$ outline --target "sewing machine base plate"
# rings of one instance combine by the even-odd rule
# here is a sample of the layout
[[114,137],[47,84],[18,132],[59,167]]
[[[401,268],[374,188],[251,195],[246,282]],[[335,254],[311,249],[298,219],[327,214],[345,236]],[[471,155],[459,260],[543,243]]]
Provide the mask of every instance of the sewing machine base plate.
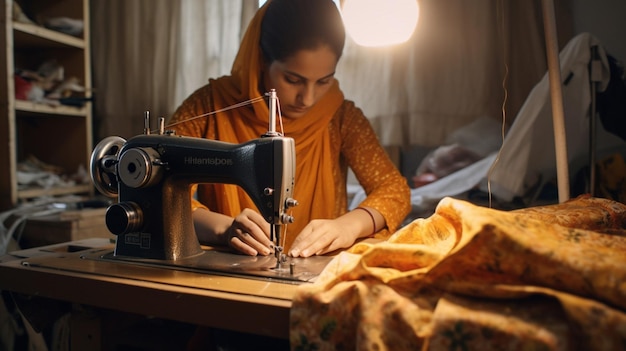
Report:
[[176,260],[164,260],[146,259],[133,257],[117,256],[112,252],[93,256],[85,256],[85,258],[113,262],[117,262],[200,273],[207,273],[267,280],[274,280],[289,283],[296,283],[313,282],[332,258],[331,256],[316,256],[305,258],[295,258],[287,257],[285,261],[277,268],[277,259],[273,256],[249,256],[216,250],[205,250],[200,254],[192,257]]

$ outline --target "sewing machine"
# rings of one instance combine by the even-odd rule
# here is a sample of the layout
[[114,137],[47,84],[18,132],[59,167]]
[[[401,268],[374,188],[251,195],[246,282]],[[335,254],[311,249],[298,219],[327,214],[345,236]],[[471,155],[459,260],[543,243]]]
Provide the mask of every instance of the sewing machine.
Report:
[[[125,140],[119,137],[107,137],[94,148],[91,160],[91,176],[96,188],[105,195],[118,198],[118,202],[110,206],[106,213],[106,224],[110,231],[117,236],[114,253],[100,256],[104,259],[163,266],[178,269],[207,271],[306,281],[316,276],[328,262],[328,258],[297,259],[288,257],[283,253],[280,239],[281,227],[294,221],[287,211],[298,203],[292,198],[295,175],[295,148],[293,139],[281,135],[275,131],[275,92],[271,91],[270,95],[270,126],[266,134],[248,142],[238,144],[176,135],[173,131],[164,130],[163,119],[159,119],[159,130],[155,134],[150,131],[149,114],[145,115],[144,134]],[[272,226],[271,238],[274,243],[275,257],[251,257],[218,250],[203,250],[195,234],[192,218],[190,187],[199,183],[216,183],[235,184],[243,188],[257,206],[259,211]]]
[[[241,144],[232,144],[203,139],[180,136],[166,130],[160,118],[158,130],[150,131],[149,117],[146,113],[144,133],[126,140],[119,137],[107,137],[94,148],[90,164],[93,183],[102,194],[118,200],[107,209],[106,225],[117,236],[114,244],[107,238],[94,238],[17,251],[0,257],[0,289],[15,295],[29,297],[17,300],[24,311],[31,311],[34,320],[50,319],[47,311],[71,311],[73,349],[99,350],[104,343],[113,342],[120,335],[135,335],[119,332],[138,316],[146,316],[210,327],[286,339],[289,335],[290,307],[298,285],[313,281],[331,260],[331,255],[300,258],[286,257],[278,247],[274,256],[247,256],[224,249],[200,245],[194,231],[191,215],[191,185],[198,183],[225,183],[239,185],[248,193],[273,229],[272,240],[279,247],[281,229],[292,221],[288,210],[297,203],[293,198],[295,166],[294,141],[269,129],[265,135]],[[112,318],[112,311],[122,313],[123,319]]]

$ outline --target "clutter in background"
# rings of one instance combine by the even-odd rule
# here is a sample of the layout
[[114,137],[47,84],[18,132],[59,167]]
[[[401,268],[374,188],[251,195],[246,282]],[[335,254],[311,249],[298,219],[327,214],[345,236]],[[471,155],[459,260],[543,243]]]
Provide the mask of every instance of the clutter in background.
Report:
[[35,24],[24,12],[18,2],[14,1],[13,3],[12,14],[13,21],[21,23],[34,24]]
[[[106,228],[104,220],[104,210],[111,204],[109,200],[105,200],[98,198],[87,198],[75,195],[67,195],[58,197],[48,196],[39,197],[23,203],[9,210],[0,213],[0,256],[6,252],[28,247],[40,246],[80,239],[97,233],[104,237],[111,235]],[[33,236],[32,231],[40,233],[45,232],[44,236]],[[71,234],[73,237],[63,237]],[[75,225],[80,222],[80,226]]]
[[26,188],[34,186],[45,188],[73,186],[77,184],[89,184],[91,181],[88,173],[84,166],[80,165],[74,174],[70,175],[64,175],[65,171],[60,167],[54,165],[46,164],[32,155],[17,164],[17,180],[19,188]]
[[417,188],[433,182],[475,163],[498,149],[502,140],[500,123],[495,119],[487,117],[482,117],[455,131],[448,137],[443,145],[430,152],[422,161],[412,178],[413,183],[412,187]]
[[[22,205],[5,212],[0,213],[0,254],[3,254],[7,252],[9,247],[13,249],[20,247],[15,245],[19,242],[19,233],[21,226],[27,218],[31,218],[34,216],[51,214],[60,212],[62,210],[60,209],[49,206],[54,202],[49,198],[42,198]],[[11,221],[8,220],[12,217],[17,218]]]
[[416,188],[432,182],[444,177],[468,166],[482,159],[481,156],[461,145],[455,144],[441,146],[429,153],[419,166],[413,179],[413,187]]
[[[16,67],[14,76],[15,86],[15,95],[16,99],[41,103],[53,106],[66,105],[81,107],[89,99],[84,97],[85,87],[79,84],[78,78],[74,77],[65,78],[64,67],[55,60],[48,60],[41,64],[36,71],[29,70]],[[84,96],[76,96],[79,92]]]
[[77,37],[82,35],[84,26],[82,20],[65,17],[59,17],[55,18],[51,18],[45,19],[43,23],[46,28]]
[[15,1],[14,0],[12,12],[13,20],[17,22],[42,26],[51,30],[77,37],[82,36],[84,28],[84,21],[81,19],[77,19],[66,17],[37,18],[33,18],[34,16],[28,14],[26,10],[21,6],[19,2]]
[[[33,67],[19,67],[19,62],[16,62],[14,78],[16,99],[54,106],[62,105],[80,107],[84,106],[91,99],[85,97],[85,87],[81,85],[78,77],[64,77],[64,67],[54,59],[49,59],[41,64],[35,71]],[[29,13],[27,3],[14,1],[12,12],[13,21],[26,24],[45,28],[68,35],[79,37],[83,36],[84,24],[83,20],[64,17],[53,17],[47,18]]]

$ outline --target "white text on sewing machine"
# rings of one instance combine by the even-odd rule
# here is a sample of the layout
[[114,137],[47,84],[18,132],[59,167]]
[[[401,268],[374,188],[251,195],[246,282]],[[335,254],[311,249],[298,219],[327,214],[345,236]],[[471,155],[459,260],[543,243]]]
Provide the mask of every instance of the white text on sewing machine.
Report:
[[229,166],[234,164],[233,160],[229,158],[223,158],[213,157],[209,158],[191,157],[185,157],[184,160],[185,165],[213,165],[218,166],[222,165]]

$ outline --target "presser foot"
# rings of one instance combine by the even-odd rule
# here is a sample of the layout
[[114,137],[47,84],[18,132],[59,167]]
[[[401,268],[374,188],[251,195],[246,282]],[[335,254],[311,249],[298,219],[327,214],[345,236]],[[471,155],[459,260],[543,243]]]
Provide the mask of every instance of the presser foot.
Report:
[[275,246],[275,250],[274,254],[276,258],[276,264],[275,269],[281,269],[283,265],[287,260],[287,255],[283,253],[283,247],[281,246]]

